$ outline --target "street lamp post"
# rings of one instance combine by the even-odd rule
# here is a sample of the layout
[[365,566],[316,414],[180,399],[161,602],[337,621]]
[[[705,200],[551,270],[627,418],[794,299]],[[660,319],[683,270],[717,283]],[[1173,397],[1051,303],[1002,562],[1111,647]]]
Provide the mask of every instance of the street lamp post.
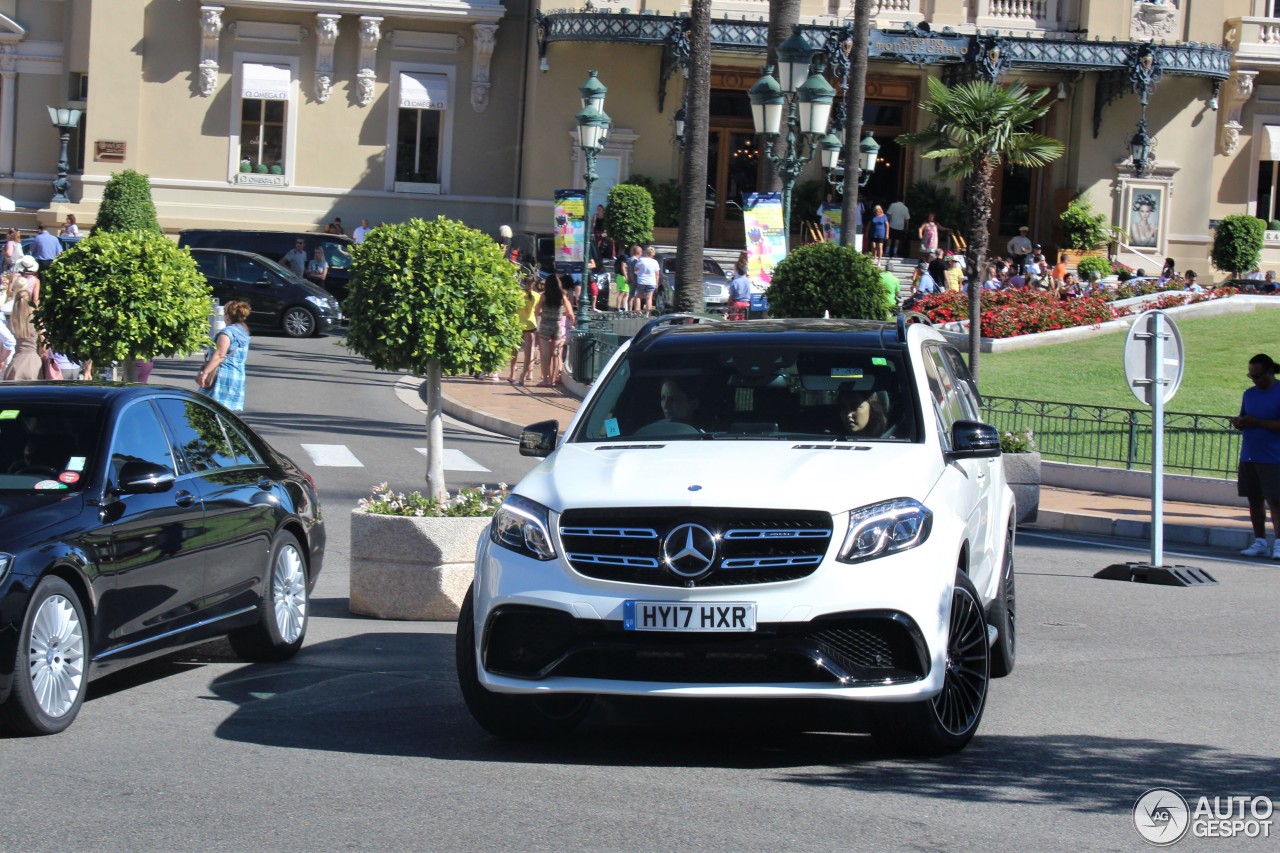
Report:
[[82,113],[79,109],[47,107],[51,122],[60,132],[60,153],[57,165],[58,173],[53,185],[54,193],[51,203],[71,203],[67,193],[69,182],[67,177],[69,169],[68,149],[71,132],[78,126]]
[[[840,138],[834,134],[828,134],[821,142],[823,166],[827,173],[827,182],[840,194],[844,194],[846,174],[842,165],[843,144]],[[880,146],[875,142],[872,130],[867,130],[859,145],[858,170],[857,185],[864,188],[868,183],[876,166]]]
[[[593,211],[592,204],[592,192],[594,183],[598,178],[595,168],[597,156],[604,146],[606,136],[612,120],[602,111],[607,89],[599,80],[596,71],[592,69],[586,82],[579,88],[583,109],[575,116],[579,135],[579,145],[585,157],[584,239],[582,267],[582,279],[577,329],[584,337],[588,334],[590,326],[590,269]],[[584,351],[581,363],[585,364],[586,356]]]
[[[835,93],[823,76],[824,64],[808,45],[797,26],[790,37],[778,49],[778,81],[773,77],[773,68],[766,68],[764,75],[749,91],[755,132],[765,136],[764,154],[775,168],[783,184],[783,208],[785,237],[790,242],[790,200],[792,189],[799,175],[816,154],[820,138],[825,135]],[[783,155],[773,153],[773,142],[782,132],[783,107],[786,107],[786,143]]]

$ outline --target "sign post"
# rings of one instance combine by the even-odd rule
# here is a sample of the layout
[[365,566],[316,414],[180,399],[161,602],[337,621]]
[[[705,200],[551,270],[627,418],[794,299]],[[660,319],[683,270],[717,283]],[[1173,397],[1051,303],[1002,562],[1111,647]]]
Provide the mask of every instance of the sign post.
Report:
[[1130,329],[1124,346],[1124,370],[1127,384],[1138,401],[1152,408],[1152,495],[1151,560],[1149,564],[1128,563],[1112,565],[1098,573],[1094,577],[1183,586],[1217,582],[1204,571],[1193,567],[1163,565],[1163,479],[1164,457],[1164,406],[1176,393],[1182,380],[1185,365],[1183,344],[1177,325],[1162,310],[1149,310],[1140,315]]

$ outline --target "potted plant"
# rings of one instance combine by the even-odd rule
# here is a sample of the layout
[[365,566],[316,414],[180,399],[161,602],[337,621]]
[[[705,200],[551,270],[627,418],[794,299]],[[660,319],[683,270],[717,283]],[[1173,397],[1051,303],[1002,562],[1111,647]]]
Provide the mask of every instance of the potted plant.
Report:
[[1001,447],[1006,479],[1014,493],[1018,524],[1034,522],[1038,516],[1039,496],[1041,481],[1041,455],[1035,448],[1034,433],[1029,429],[1005,431],[1001,436]]
[[[427,445],[426,500],[447,506],[443,461],[442,377],[497,372],[518,348],[522,334],[517,312],[524,294],[518,282],[519,268],[505,259],[502,247],[486,235],[459,222],[440,217],[430,222],[419,219],[374,228],[364,242],[352,248],[350,291],[342,306],[351,320],[346,345],[381,370],[406,370],[425,377],[428,438]],[[385,530],[376,536],[355,535],[364,515],[384,515],[359,506],[353,512],[351,585],[353,604],[363,592],[361,572],[379,564]],[[441,554],[438,566],[452,565],[452,555],[472,549],[484,523],[445,514],[439,536],[428,549]],[[409,527],[416,516],[387,516]],[[435,571],[442,579],[426,581],[443,590],[444,569]],[[405,533],[421,544],[423,533]]]
[[608,194],[606,206],[606,229],[611,238],[625,251],[632,245],[648,245],[653,238],[654,222],[654,203],[649,190],[642,186],[627,184],[620,184],[613,187]]
[[1099,213],[1095,213],[1090,202],[1085,196],[1081,195],[1071,201],[1059,217],[1064,246],[1077,257],[1100,255],[1099,248],[1109,242],[1113,235],[1113,231],[1106,223],[1106,215]]
[[1215,268],[1232,274],[1237,279],[1252,270],[1260,263],[1265,235],[1265,225],[1261,220],[1249,215],[1237,214],[1228,216],[1220,221],[1215,232],[1211,250],[1211,260]]
[[507,494],[507,487],[462,489],[456,495],[440,500],[429,498],[416,491],[408,494],[394,492],[386,482],[374,488],[370,498],[361,499],[352,515],[349,609],[356,614],[388,619],[438,621],[455,620],[473,577],[476,542],[490,524],[494,512]]

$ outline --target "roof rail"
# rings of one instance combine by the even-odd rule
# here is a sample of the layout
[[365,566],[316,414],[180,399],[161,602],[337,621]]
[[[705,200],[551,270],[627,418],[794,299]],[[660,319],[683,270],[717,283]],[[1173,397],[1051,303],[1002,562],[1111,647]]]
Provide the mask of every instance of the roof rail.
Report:
[[693,325],[722,322],[718,319],[690,313],[676,313],[661,316],[648,322],[633,336],[632,341],[637,342],[653,333],[656,329],[662,326],[683,325]]
[[907,330],[906,315],[900,311],[896,317],[897,337],[899,342],[905,344],[907,337]]

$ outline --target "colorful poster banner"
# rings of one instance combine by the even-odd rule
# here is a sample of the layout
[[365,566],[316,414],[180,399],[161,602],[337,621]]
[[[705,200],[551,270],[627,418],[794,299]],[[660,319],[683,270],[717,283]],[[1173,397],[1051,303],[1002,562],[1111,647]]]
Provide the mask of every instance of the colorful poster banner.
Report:
[[786,255],[781,193],[753,193],[746,196],[743,210],[748,260],[748,274],[755,283],[767,285],[771,282],[773,269]]
[[839,244],[841,237],[842,209],[837,206],[823,206],[820,213],[820,224],[824,241]]
[[559,189],[554,191],[555,272],[565,274],[581,274],[584,256],[583,251],[586,242],[585,190]]

